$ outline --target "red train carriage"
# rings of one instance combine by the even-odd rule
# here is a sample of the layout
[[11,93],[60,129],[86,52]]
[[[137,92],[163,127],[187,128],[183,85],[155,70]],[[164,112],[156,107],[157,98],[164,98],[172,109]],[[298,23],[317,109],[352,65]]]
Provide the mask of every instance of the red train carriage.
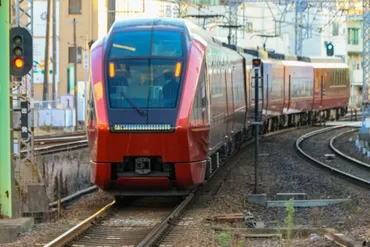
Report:
[[209,178],[225,158],[235,151],[251,132],[250,120],[254,117],[254,83],[251,63],[253,58],[262,57],[260,97],[260,109],[265,131],[305,121],[308,116],[315,116],[317,112],[326,111],[345,112],[349,98],[349,88],[348,67],[334,59],[328,60],[304,58],[291,57],[252,50],[238,48],[223,43],[213,38],[204,30],[188,21],[179,19],[141,19],[115,22],[107,36],[93,45],[91,51],[91,73],[87,126],[91,163],[91,181],[99,187],[116,195],[182,195]]
[[[316,111],[320,111],[325,110],[327,117],[334,115],[338,116],[344,113],[348,105],[350,93],[349,72],[347,64],[342,63],[340,59],[316,58],[312,58],[311,62],[314,69],[315,90],[315,94],[313,110]],[[330,111],[337,111],[333,113],[330,115]]]
[[236,135],[244,129],[245,115],[245,98],[242,59],[236,52],[222,47],[217,48],[203,30],[196,26],[183,20],[144,19],[116,22],[105,39],[93,45],[91,52],[91,103],[88,110],[90,118],[87,123],[87,127],[92,166],[91,179],[99,188],[110,191],[118,195],[138,193],[152,195],[156,193],[169,195],[183,194],[196,185],[204,181],[207,163],[210,167],[206,170],[210,174],[220,162],[214,155],[220,150],[227,152],[235,146],[226,144],[236,142]]

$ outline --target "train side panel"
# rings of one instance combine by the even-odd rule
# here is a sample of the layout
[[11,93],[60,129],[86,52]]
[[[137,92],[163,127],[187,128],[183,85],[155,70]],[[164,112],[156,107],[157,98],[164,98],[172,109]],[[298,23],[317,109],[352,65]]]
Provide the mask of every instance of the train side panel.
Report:
[[314,87],[313,72],[313,68],[310,64],[301,62],[291,61],[282,61],[285,67],[284,72],[285,89],[284,108],[284,114],[291,114],[311,111],[313,107],[313,101],[314,97],[313,95]]
[[233,93],[234,115],[234,128],[233,130],[235,135],[238,131],[242,131],[245,127],[246,105],[245,98],[246,100],[245,90],[244,86],[245,86],[244,70],[243,65],[243,60],[241,56],[235,55],[230,65],[232,73],[231,75],[233,88]]
[[211,46],[207,58],[209,70],[208,71],[209,75],[210,93],[210,148],[209,156],[217,150],[224,144],[227,133],[227,124],[226,120],[227,114],[226,91],[225,84],[225,76],[222,69],[221,62],[221,57],[220,57],[211,53],[215,49]]
[[317,63],[313,64],[314,68],[315,80],[315,99],[314,110],[324,110],[331,109],[346,108],[348,105],[350,93],[349,77],[349,73],[347,65],[343,64],[332,64]]
[[269,104],[268,111],[269,113],[270,111],[273,116],[278,116],[283,114],[284,92],[284,67],[281,63],[280,61],[275,61],[273,64],[272,73],[272,77],[269,82],[270,88],[269,93],[268,91],[269,99]]

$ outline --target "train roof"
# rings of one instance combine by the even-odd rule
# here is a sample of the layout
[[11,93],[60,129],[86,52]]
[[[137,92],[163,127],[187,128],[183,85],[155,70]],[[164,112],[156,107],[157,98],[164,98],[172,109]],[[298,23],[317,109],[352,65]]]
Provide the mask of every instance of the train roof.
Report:
[[347,64],[343,63],[331,63],[325,62],[327,63],[321,62],[317,63],[311,63],[314,68],[346,68],[346,69],[350,67]]
[[[115,21],[111,28],[110,32],[123,28],[138,27],[160,27],[177,28],[182,29],[189,35],[190,39],[194,39],[206,46],[214,44],[218,44],[217,43],[214,38],[210,35],[211,34],[199,26],[190,21],[185,19],[175,18],[153,18],[147,17],[139,18],[129,17],[122,20]],[[231,49],[224,48],[224,52],[234,53]]]
[[300,67],[304,66],[308,67],[312,67],[312,65],[313,64],[302,61],[285,60],[284,60],[283,60],[280,62],[286,66],[300,66]]
[[140,18],[128,17],[126,19],[120,20],[115,21],[111,29],[113,30],[121,28],[139,26],[147,26],[151,27],[156,26],[162,26],[184,28],[186,27],[186,20],[182,19],[174,18],[154,18],[144,17]]
[[[343,64],[343,69],[346,65],[342,59],[337,57],[315,57],[299,56],[283,54],[281,53],[269,52],[253,49],[244,48],[239,46],[227,44],[224,42],[218,41],[217,43],[223,46],[228,48],[239,52],[242,56],[246,57],[251,57],[249,56],[259,57],[263,59],[267,59],[278,60],[288,62],[286,61],[290,61],[293,63],[285,63],[292,65],[296,64],[301,66],[304,63],[308,63],[312,64],[315,63],[320,64],[320,63],[324,65],[314,65],[317,67],[322,66],[323,68],[328,67],[324,64]],[[294,63],[294,61],[297,62],[298,63]],[[333,67],[338,67],[337,65]],[[247,56],[244,54],[248,54]]]
[[343,63],[343,60],[341,58],[337,57],[310,57],[310,61],[313,63]]

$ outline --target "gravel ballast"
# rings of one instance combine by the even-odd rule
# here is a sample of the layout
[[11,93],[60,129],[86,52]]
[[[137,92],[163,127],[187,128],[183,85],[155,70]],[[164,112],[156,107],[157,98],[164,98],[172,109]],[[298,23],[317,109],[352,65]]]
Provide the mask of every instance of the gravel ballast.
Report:
[[[333,228],[355,240],[359,241],[363,240],[367,230],[370,226],[370,209],[369,202],[370,194],[368,190],[355,185],[347,181],[337,177],[303,159],[295,150],[295,140],[303,134],[319,129],[306,127],[291,132],[268,137],[261,139],[259,162],[260,168],[260,193],[267,193],[267,200],[275,200],[277,193],[306,193],[308,199],[351,199],[350,203],[343,203],[326,207],[304,208],[295,208],[293,223],[296,228]],[[252,213],[258,222],[263,222],[265,227],[273,228],[286,227],[284,221],[287,216],[286,208],[266,208],[262,206],[246,203],[246,209],[243,208],[243,203],[247,196],[253,192],[254,186],[254,149],[252,144],[240,153],[241,160],[230,172],[217,195],[212,200],[205,203],[201,200],[184,216],[186,220],[181,229],[175,229],[174,233],[170,235],[164,244],[170,243],[177,243],[172,246],[221,246],[218,239],[219,234],[212,232],[212,226],[227,227],[246,227],[241,223],[217,224],[210,220],[215,214],[230,213],[241,213],[246,210]],[[282,246],[279,240],[263,239],[242,239],[245,243],[240,242],[240,246]],[[337,246],[331,242],[318,237],[313,240],[309,237],[305,239],[295,240],[295,246]],[[173,242],[175,234],[177,241]]]
[[[337,177],[322,169],[310,163],[297,154],[295,148],[295,141],[300,136],[319,128],[306,127],[299,130],[263,138],[260,143],[260,193],[267,193],[267,200],[275,200],[277,193],[307,193],[307,199],[351,199],[350,203],[344,203],[327,207],[305,208],[295,208],[293,223],[296,228],[333,228],[354,240],[361,241],[370,227],[370,208],[369,204],[370,192],[366,189],[354,185],[350,182]],[[222,238],[225,233],[218,231],[213,231],[211,227],[246,227],[243,223],[232,223],[218,224],[212,221],[213,215],[227,213],[242,213],[246,210],[253,214],[256,220],[269,228],[286,228],[285,220],[287,215],[285,208],[271,208],[245,203],[248,194],[252,194],[254,187],[254,149],[252,144],[237,154],[235,158],[240,160],[230,171],[225,178],[219,191],[213,198],[200,198],[188,211],[163,243],[172,246],[221,246]],[[63,218],[54,222],[37,225],[32,231],[20,237],[17,242],[5,246],[36,246],[41,243],[45,243],[95,212],[113,199],[104,193],[100,192],[84,197],[70,209],[64,211]],[[286,241],[274,238],[245,238],[240,235],[231,235],[228,247],[233,242],[237,246],[286,246]],[[312,235],[293,240],[294,246],[332,247],[337,245],[316,235]],[[345,142],[341,144],[337,143],[341,149],[346,150],[352,143]]]

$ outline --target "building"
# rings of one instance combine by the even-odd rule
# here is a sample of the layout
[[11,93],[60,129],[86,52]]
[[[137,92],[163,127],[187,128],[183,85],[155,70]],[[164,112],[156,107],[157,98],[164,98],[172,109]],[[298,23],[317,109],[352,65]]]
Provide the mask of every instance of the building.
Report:
[[[362,14],[357,6],[348,12],[347,16],[340,11],[316,8],[312,7],[306,8],[302,15],[303,22],[302,23],[304,27],[302,33],[302,56],[327,56],[326,45],[330,41],[334,46],[334,56],[339,57],[348,64],[350,70],[351,98],[349,104],[350,108],[359,108],[361,105],[363,76],[362,65]],[[268,7],[266,3],[248,3],[245,9],[241,3],[238,9],[238,24],[244,26],[238,30],[236,41],[239,46],[263,49],[264,45],[266,50],[295,55],[295,36],[297,32],[295,26],[298,25],[296,21],[296,14],[293,7],[282,17],[283,7],[270,3]],[[208,20],[207,19],[205,28],[214,33],[212,34],[227,43],[229,31],[226,27],[218,27],[222,24],[227,24],[228,18],[228,5],[211,5],[204,5],[198,8],[193,6],[188,9],[189,14],[219,14],[226,17]],[[202,25],[204,20],[192,18],[195,23]],[[198,1],[200,4],[208,1]]]
[[[89,71],[83,67],[83,53],[89,51],[88,43],[92,40],[96,40],[98,36],[98,19],[96,18],[98,10],[98,0],[82,1],[84,0],[72,0],[64,1],[57,0],[57,9],[56,22],[57,38],[56,55],[57,71],[49,71],[49,91],[48,100],[51,100],[52,90],[52,73],[56,74],[56,97],[58,102],[60,95],[73,94],[73,73],[74,53],[74,43],[73,20],[76,19],[76,39],[78,54],[77,79],[81,93],[84,89],[84,84],[87,78],[86,74]],[[34,68],[34,95],[35,101],[42,101],[43,89],[45,57],[46,20],[47,8],[47,0],[36,0],[33,2],[34,6]],[[53,48],[52,36],[50,36],[49,43],[49,53],[50,57],[49,64],[49,69],[52,70],[53,64],[52,54]],[[52,35],[52,24],[50,24],[50,35]]]
[[347,30],[347,36],[348,36],[347,40],[348,46],[347,45],[348,59],[348,64],[350,68],[351,92],[351,99],[350,103],[351,107],[356,108],[361,108],[363,79],[362,60],[363,41],[362,30],[362,16],[353,16],[349,18]]
[[60,81],[58,85],[58,89],[59,95],[69,94],[74,94],[73,89],[73,85],[67,74],[72,74],[73,70],[67,70],[74,62],[75,57],[74,42],[73,21],[75,20],[77,24],[75,25],[76,31],[77,55],[77,75],[78,89],[79,93],[83,94],[85,87],[85,82],[88,78],[88,68],[83,66],[83,53],[88,54],[89,48],[88,44],[91,40],[95,41],[98,37],[98,21],[97,17],[98,9],[98,0],[91,0],[87,1],[81,0],[71,0],[67,1],[60,1],[60,11],[59,13],[62,27],[59,33],[60,37],[59,42],[60,40]]

